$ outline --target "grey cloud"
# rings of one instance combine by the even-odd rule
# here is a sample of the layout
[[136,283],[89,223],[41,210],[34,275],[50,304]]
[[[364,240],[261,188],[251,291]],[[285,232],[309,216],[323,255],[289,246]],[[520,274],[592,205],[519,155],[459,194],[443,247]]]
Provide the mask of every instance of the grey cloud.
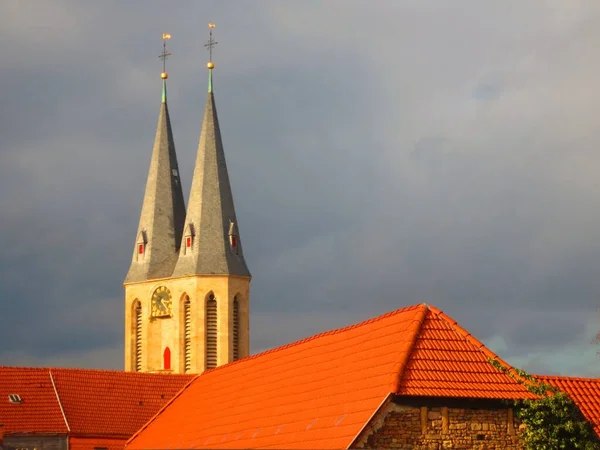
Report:
[[[4,340],[3,362],[119,368],[122,363],[122,281],[130,258],[158,112],[160,32],[172,32],[168,99],[185,190],[189,189],[205,95],[205,21],[217,22],[216,97],[245,254],[252,274],[252,349],[256,351],[422,301],[437,305],[480,339],[503,336],[509,356],[532,370],[559,366],[559,372],[582,370],[584,362],[570,356],[589,346],[580,329],[596,306],[599,291],[594,268],[600,267],[596,161],[598,106],[591,95],[598,77],[594,45],[598,38],[595,1],[567,10],[558,2],[543,6],[514,1],[497,6],[464,0],[460,8],[431,1],[412,5],[381,1],[375,9],[358,2],[236,4],[236,8],[180,2],[174,8],[158,2],[56,3],[54,9],[21,0],[3,2],[0,11],[3,88],[0,92],[0,269],[0,294],[12,307],[0,320]],[[556,349],[563,359],[549,362],[548,349]],[[27,322],[37,331],[26,333],[17,324]]]

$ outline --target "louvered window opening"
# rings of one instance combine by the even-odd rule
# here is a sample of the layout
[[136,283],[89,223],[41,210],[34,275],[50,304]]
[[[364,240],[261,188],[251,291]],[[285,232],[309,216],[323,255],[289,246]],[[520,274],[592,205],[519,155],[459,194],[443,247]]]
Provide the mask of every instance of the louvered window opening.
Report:
[[184,302],[184,370],[187,374],[191,369],[191,315],[190,300],[187,298]]
[[233,359],[234,361],[239,359],[239,302],[237,298],[234,298],[233,305]]
[[206,368],[209,369],[217,366],[217,303],[213,294],[211,294],[208,299],[206,305]]
[[140,373],[142,369],[142,311],[141,304],[138,303],[135,308],[135,370]]

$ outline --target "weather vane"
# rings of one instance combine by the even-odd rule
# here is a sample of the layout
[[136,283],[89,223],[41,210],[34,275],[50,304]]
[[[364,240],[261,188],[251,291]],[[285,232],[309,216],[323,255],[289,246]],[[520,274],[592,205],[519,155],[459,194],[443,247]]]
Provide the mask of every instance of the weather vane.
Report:
[[168,78],[168,74],[166,71],[166,60],[171,54],[171,53],[167,51],[166,45],[166,41],[172,38],[170,33],[164,33],[162,34],[163,44],[163,51],[159,56],[159,57],[162,61],[163,66],[163,70],[161,74],[161,77],[163,80]]
[[214,23],[210,23],[208,24],[209,30],[209,39],[208,43],[204,45],[204,46],[208,48],[209,52],[209,61],[206,66],[210,69],[214,69],[214,64],[212,60],[212,51],[213,47],[219,42],[214,41],[212,34],[212,29],[216,27]]

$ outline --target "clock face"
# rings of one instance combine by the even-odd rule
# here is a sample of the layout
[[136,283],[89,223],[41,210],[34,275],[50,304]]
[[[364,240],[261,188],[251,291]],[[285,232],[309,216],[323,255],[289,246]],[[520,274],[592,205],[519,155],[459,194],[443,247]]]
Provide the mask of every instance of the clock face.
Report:
[[154,292],[152,296],[151,303],[151,317],[171,317],[172,300],[170,290],[163,286],[159,286]]

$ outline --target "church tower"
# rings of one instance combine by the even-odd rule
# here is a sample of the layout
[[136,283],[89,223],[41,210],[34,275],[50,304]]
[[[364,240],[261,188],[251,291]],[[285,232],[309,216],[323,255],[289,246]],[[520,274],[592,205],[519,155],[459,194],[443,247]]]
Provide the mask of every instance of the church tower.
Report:
[[[185,213],[166,101],[166,73],[163,69],[163,100],[132,264],[125,281],[125,369],[129,371],[198,373],[249,355],[249,289],[251,277],[244,259],[225,158],[213,91],[213,75],[212,48],[214,44],[211,23],[208,47],[211,53],[208,69],[208,91],[188,205]],[[170,174],[170,183],[166,182],[165,174]],[[163,57],[169,55],[164,48]]]

